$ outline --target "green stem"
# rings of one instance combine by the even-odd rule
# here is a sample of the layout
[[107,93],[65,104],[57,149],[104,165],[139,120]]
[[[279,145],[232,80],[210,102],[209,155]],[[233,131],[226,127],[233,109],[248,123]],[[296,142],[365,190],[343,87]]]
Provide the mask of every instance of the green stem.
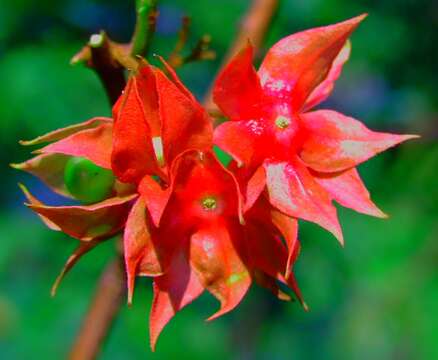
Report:
[[136,0],[136,23],[134,33],[131,42],[132,44],[131,55],[135,56],[138,55],[145,56],[147,53],[153,36],[155,31],[157,14],[157,6],[158,0]]

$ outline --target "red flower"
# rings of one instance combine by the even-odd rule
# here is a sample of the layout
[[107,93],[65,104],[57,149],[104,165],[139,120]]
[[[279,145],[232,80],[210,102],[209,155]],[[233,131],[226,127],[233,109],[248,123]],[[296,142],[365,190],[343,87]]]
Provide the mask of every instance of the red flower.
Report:
[[[162,71],[143,62],[135,76],[131,76],[124,92],[114,108],[115,122],[109,118],[95,118],[85,122],[54,131],[30,141],[22,141],[23,145],[37,145],[50,142],[50,144],[36,151],[39,155],[21,164],[13,164],[15,168],[26,171],[37,176],[56,192],[64,196],[87,202],[94,202],[89,205],[61,206],[47,206],[36,199],[22,186],[29,203],[29,207],[40,215],[42,219],[51,229],[63,232],[81,241],[79,246],[68,260],[53,288],[53,294],[62,278],[81,256],[103,241],[124,230],[126,220],[134,200],[138,195],[136,187],[141,179],[148,174],[162,176],[163,182],[167,180],[168,166],[179,153],[191,148],[202,149],[211,147],[212,133],[211,123],[205,112],[190,93],[181,83],[174,72],[168,67],[173,82],[165,76]],[[86,160],[86,166],[91,167],[92,176],[97,175],[84,185],[100,192],[98,199],[94,194],[88,194],[89,198],[82,198],[66,186],[66,171],[77,156]],[[103,186],[108,187],[104,192],[92,185],[103,170],[106,181]],[[123,184],[111,174],[111,169],[120,180],[132,184]],[[90,176],[90,172],[85,171],[77,177]],[[97,186],[102,186],[102,181]]]
[[[37,175],[58,193],[72,197],[76,194],[87,197],[80,191],[72,195],[72,188],[66,188],[65,175],[72,158],[83,157],[91,164],[93,172],[113,170],[119,180],[110,179],[111,188],[99,193],[99,202],[87,205],[53,207],[44,205],[23,188],[31,207],[51,229],[64,232],[81,241],[79,247],[68,260],[53,288],[53,293],[64,276],[81,256],[109,237],[122,232],[128,285],[128,303],[132,301],[135,276],[154,276],[154,297],[150,319],[151,344],[153,348],[162,329],[175,313],[199,296],[206,289],[220,301],[221,307],[210,319],[215,318],[233,309],[242,300],[253,280],[284,300],[290,300],[289,296],[280,290],[279,281],[289,286],[304,305],[291,268],[299,252],[296,221],[271,208],[260,199],[247,214],[244,221],[240,189],[234,175],[220,164],[211,151],[213,130],[207,114],[182,84],[171,69],[167,68],[173,81],[169,80],[160,70],[143,63],[136,74],[130,78],[123,94],[113,109],[115,121],[107,118],[98,118],[47,134],[25,144],[32,145],[48,142],[52,143],[38,151],[42,154],[16,167]],[[90,188],[94,179],[84,185]]]
[[[188,151],[176,159],[171,172],[172,184],[167,188],[162,188],[150,178],[145,178],[141,183],[139,189],[142,195],[135,204],[128,218],[124,238],[126,265],[128,274],[129,302],[131,298],[135,275],[154,276],[154,297],[150,319],[151,345],[154,349],[158,334],[175,313],[199,296],[206,289],[220,301],[221,307],[209,320],[232,310],[241,300],[248,290],[252,278],[278,295],[281,299],[288,299],[287,295],[281,292],[276,282],[278,280],[288,284],[301,300],[293,275],[287,267],[297,257],[298,245],[296,238],[296,222],[273,210],[272,218],[267,206],[255,206],[244,224],[241,217],[240,192],[234,176],[222,166],[211,152]],[[146,211],[148,207],[156,210],[155,219]],[[288,249],[280,239],[280,235],[287,239]],[[152,186],[155,194],[154,198],[149,197]]]
[[282,39],[270,49],[257,72],[252,65],[253,50],[250,44],[233,59],[218,77],[214,90],[214,100],[223,112],[231,121],[224,123],[215,129],[214,142],[234,158],[241,168],[240,173],[248,184],[245,192],[250,195],[249,207],[264,189],[266,184],[270,203],[276,208],[288,215],[316,223],[333,233],[342,244],[343,239],[335,208],[332,204],[332,200],[362,213],[380,217],[386,216],[371,202],[369,195],[354,167],[378,153],[414,136],[373,132],[356,120],[331,110],[307,111],[328,97],[344,63],[349,58],[350,46],[348,38],[365,16],[363,15],[344,22],[301,32]]

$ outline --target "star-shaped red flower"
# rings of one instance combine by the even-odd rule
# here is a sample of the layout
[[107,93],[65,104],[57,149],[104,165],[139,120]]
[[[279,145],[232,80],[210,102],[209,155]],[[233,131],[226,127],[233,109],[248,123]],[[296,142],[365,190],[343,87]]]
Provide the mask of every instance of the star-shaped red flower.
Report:
[[365,16],[363,15],[338,24],[307,30],[284,38],[270,48],[257,73],[252,64],[253,50],[250,44],[233,58],[217,79],[214,89],[214,101],[231,121],[222,124],[215,130],[214,142],[234,158],[241,170],[237,171],[241,176],[252,203],[266,187],[270,203],[285,214],[316,223],[333,233],[342,244],[343,239],[335,208],[332,200],[362,213],[381,217],[385,216],[371,201],[369,195],[358,174],[355,167],[378,153],[415,136],[373,132],[358,121],[332,110],[307,111],[328,97],[343,65],[349,57],[350,47],[348,38]]

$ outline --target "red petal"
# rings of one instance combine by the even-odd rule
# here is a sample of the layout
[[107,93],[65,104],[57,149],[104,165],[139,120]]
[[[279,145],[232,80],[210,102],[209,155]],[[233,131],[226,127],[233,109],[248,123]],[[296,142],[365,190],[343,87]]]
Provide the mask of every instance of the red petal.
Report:
[[350,208],[358,212],[369,215],[383,218],[388,217],[370,200],[370,195],[362,181],[357,170],[354,168],[340,173],[331,174],[323,173],[314,173],[315,180],[330,194],[333,199],[343,206]]
[[246,185],[245,192],[245,199],[244,212],[248,211],[254,204],[260,196],[265,188],[266,184],[266,175],[264,167],[260,166],[248,181]]
[[44,135],[38,137],[32,140],[26,141],[20,141],[20,144],[25,145],[35,145],[46,142],[50,142],[57,141],[83,130],[95,128],[100,125],[106,123],[112,123],[112,119],[105,117],[96,117],[87,121],[77,124],[76,124],[50,132]]
[[239,249],[236,249],[236,241],[238,241],[236,234],[232,234],[228,228],[222,224],[211,224],[213,225],[201,229],[192,235],[190,243],[190,260],[199,278],[206,288],[210,292],[220,301],[221,305],[220,310],[210,317],[209,320],[216,318],[234,309],[240,302],[246,293],[251,283],[251,279],[247,269],[242,260]]
[[12,167],[16,169],[25,171],[39,178],[54,191],[57,193],[67,197],[72,197],[65,187],[64,176],[64,172],[65,166],[70,157],[62,154],[43,154],[19,164],[11,164]]
[[329,97],[334,87],[334,84],[339,77],[340,77],[343,65],[347,62],[350,56],[351,48],[351,43],[348,39],[345,44],[333,62],[331,67],[324,81],[321,82],[312,92],[306,101],[304,106],[303,111],[306,111],[314,107],[325,100]]
[[331,110],[320,110],[315,112],[306,113],[301,116],[302,122],[308,133],[301,152],[300,157],[308,166],[317,171],[324,172],[336,172],[351,168],[365,161],[379,153],[404,141],[410,139],[418,137],[414,135],[398,135],[386,133],[373,132],[360,122],[352,118]]
[[292,265],[295,261],[298,255],[299,250],[298,233],[298,222],[296,219],[274,210],[271,210],[271,218],[273,223],[280,232],[286,243],[288,250],[288,256],[285,270],[284,274],[286,278],[289,276]]
[[94,128],[80,131],[47,146],[37,151],[39,152],[47,154],[55,153],[80,157],[84,157],[90,160],[96,164],[104,168],[111,169],[111,163],[110,159],[111,155],[113,125],[110,121],[109,123],[104,123]]
[[219,75],[214,85],[213,96],[215,102],[224,114],[232,120],[246,120],[258,118],[259,106],[262,100],[262,91],[257,73],[252,63],[253,57],[253,47],[249,42],[246,47],[239,52],[230,62]]
[[[26,198],[29,203],[30,204],[38,206],[44,206],[44,204],[34,197],[23,184],[19,184],[19,186]],[[57,231],[61,231],[60,227],[56,224],[46,217],[38,213],[37,214],[40,218],[46,225],[48,227],[52,230]]]
[[245,227],[247,238],[248,258],[249,256],[252,266],[261,270],[272,277],[276,278],[284,276],[287,262],[287,250],[279,237],[275,236],[269,227],[263,225],[257,222],[245,225]]
[[255,120],[251,120],[247,121],[237,121],[233,122],[229,121],[225,122],[217,127],[214,132],[214,143],[224,151],[231,155],[237,162],[239,167],[240,166],[244,165],[251,168],[253,164],[257,164],[261,158],[268,144],[266,144],[266,130],[263,123]]
[[294,34],[282,39],[271,48],[265,58],[259,70],[259,75],[264,89],[273,96],[282,100],[289,100],[294,110],[299,111],[312,91],[326,78],[334,60],[338,55],[350,35],[366,16],[362,15],[337,24],[312,29]]
[[132,195],[124,197],[117,197],[109,199],[99,203],[87,206],[47,206],[33,202],[27,205],[34,211],[46,218],[57,226],[62,231],[74,238],[84,241],[90,241],[97,238],[110,237],[119,231],[124,225],[131,206],[131,201],[138,195]]
[[304,300],[301,291],[295,278],[295,276],[293,272],[287,277],[289,278],[281,280],[286,283],[290,289],[292,289],[300,303],[305,311],[309,310],[308,306]]
[[152,138],[160,135],[161,125],[159,114],[158,91],[157,93],[156,75],[159,70],[151,66],[143,59],[135,77],[135,88],[139,98],[143,111],[143,116],[150,130]]
[[161,72],[157,70],[156,75],[157,89],[159,97],[159,106],[161,121],[162,121],[161,128],[162,144],[164,151],[164,156],[169,167],[175,158],[180,154],[189,149],[206,150],[212,146],[212,139],[213,133],[212,122],[200,104],[193,100],[193,97],[187,97],[185,93]]
[[154,279],[154,297],[151,310],[150,319],[150,338],[152,350],[154,351],[157,340],[162,330],[165,326],[175,314],[202,294],[204,289],[200,282],[190,267],[185,256],[182,252],[178,252],[174,257],[170,266],[166,274]]
[[146,175],[141,181],[139,185],[138,191],[142,196],[144,200],[153,222],[156,227],[158,227],[160,223],[161,218],[164,211],[168,202],[172,192],[172,185],[164,189],[152,178]]
[[290,216],[298,218],[316,223],[329,231],[343,244],[343,238],[341,229],[338,222],[336,208],[332,205],[330,197],[324,188],[321,187],[305,167],[296,160],[293,164],[282,162],[273,162],[265,161],[265,165],[267,176],[267,187],[271,204],[276,208]]
[[[121,181],[137,183],[147,174],[160,174],[159,168],[158,168],[152,143],[151,131],[145,116],[143,105],[137,89],[137,81],[136,77],[131,77],[124,91],[124,99],[118,111],[119,115],[114,126],[112,158],[111,156],[113,170],[116,175]],[[154,115],[150,114],[151,118]]]
[[67,274],[70,271],[80,258],[91,250],[101,242],[101,240],[92,240],[94,241],[82,242],[80,243],[73,253],[68,259],[60,273],[57,277],[52,287],[51,292],[51,296],[55,296],[58,288],[63,279]]
[[173,82],[185,96],[193,102],[197,102],[196,98],[193,95],[185,86],[179,78],[177,74],[173,68],[165,61],[165,59],[160,56],[157,56],[158,58],[162,63],[165,67],[166,71],[169,75],[171,79]]
[[[240,222],[244,222],[242,214],[243,204],[241,193],[235,176],[223,166],[212,152],[205,152],[191,151],[184,154],[178,158],[172,171],[174,195],[172,205],[177,207],[176,212],[180,215],[174,219],[183,224],[193,224],[197,226],[199,221],[209,221],[220,218],[229,217],[239,217]],[[201,202],[206,197],[212,197],[216,199],[217,203],[215,209],[207,212],[202,207]]]
[[132,304],[132,297],[134,289],[135,278],[138,273],[138,268],[141,260],[142,264],[142,275],[151,276],[156,276],[162,274],[162,269],[152,241],[147,220],[145,201],[140,196],[137,200],[130,212],[126,223],[123,241],[124,245],[124,255],[127,275],[128,295],[128,304]]
[[276,279],[266,274],[259,270],[257,270],[253,272],[255,282],[259,285],[271,291],[278,299],[286,301],[290,301],[291,300],[290,296],[282,291],[277,282]]
[[271,233],[268,228],[256,223],[246,227],[248,247],[248,255],[254,267],[261,270],[268,275],[285,283],[294,291],[298,299],[306,310],[307,306],[303,300],[301,293],[295,281],[293,273],[287,274],[287,280],[285,276],[285,269],[287,265],[288,257],[287,249],[279,238]]

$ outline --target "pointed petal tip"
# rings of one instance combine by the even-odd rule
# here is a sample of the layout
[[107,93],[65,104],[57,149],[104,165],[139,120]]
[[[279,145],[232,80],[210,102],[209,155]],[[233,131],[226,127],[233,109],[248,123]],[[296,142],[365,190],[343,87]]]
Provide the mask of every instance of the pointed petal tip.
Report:
[[62,281],[66,273],[65,268],[61,271],[61,272],[56,278],[51,288],[50,292],[50,296],[53,298],[56,296],[58,288]]
[[21,163],[10,163],[9,166],[14,169],[21,170],[23,166],[23,164]]
[[336,238],[343,249],[345,247],[345,243],[344,238],[342,233],[338,234],[333,234],[337,237]]
[[208,322],[212,321],[225,314],[231,311],[232,309],[233,308],[225,307],[221,307],[219,310],[205,320]]
[[310,309],[306,302],[302,301],[302,302],[301,304],[305,312],[309,312],[310,310]]
[[55,282],[52,286],[50,291],[50,295],[52,299],[53,298],[56,296],[59,283],[58,280],[55,280]]
[[389,217],[390,216],[378,208],[376,207],[375,211],[374,213],[370,213],[369,215],[379,218],[384,219],[388,219]]
[[401,135],[399,136],[403,139],[401,140],[404,141],[408,140],[421,138],[421,135],[413,134],[408,134],[404,135]]

